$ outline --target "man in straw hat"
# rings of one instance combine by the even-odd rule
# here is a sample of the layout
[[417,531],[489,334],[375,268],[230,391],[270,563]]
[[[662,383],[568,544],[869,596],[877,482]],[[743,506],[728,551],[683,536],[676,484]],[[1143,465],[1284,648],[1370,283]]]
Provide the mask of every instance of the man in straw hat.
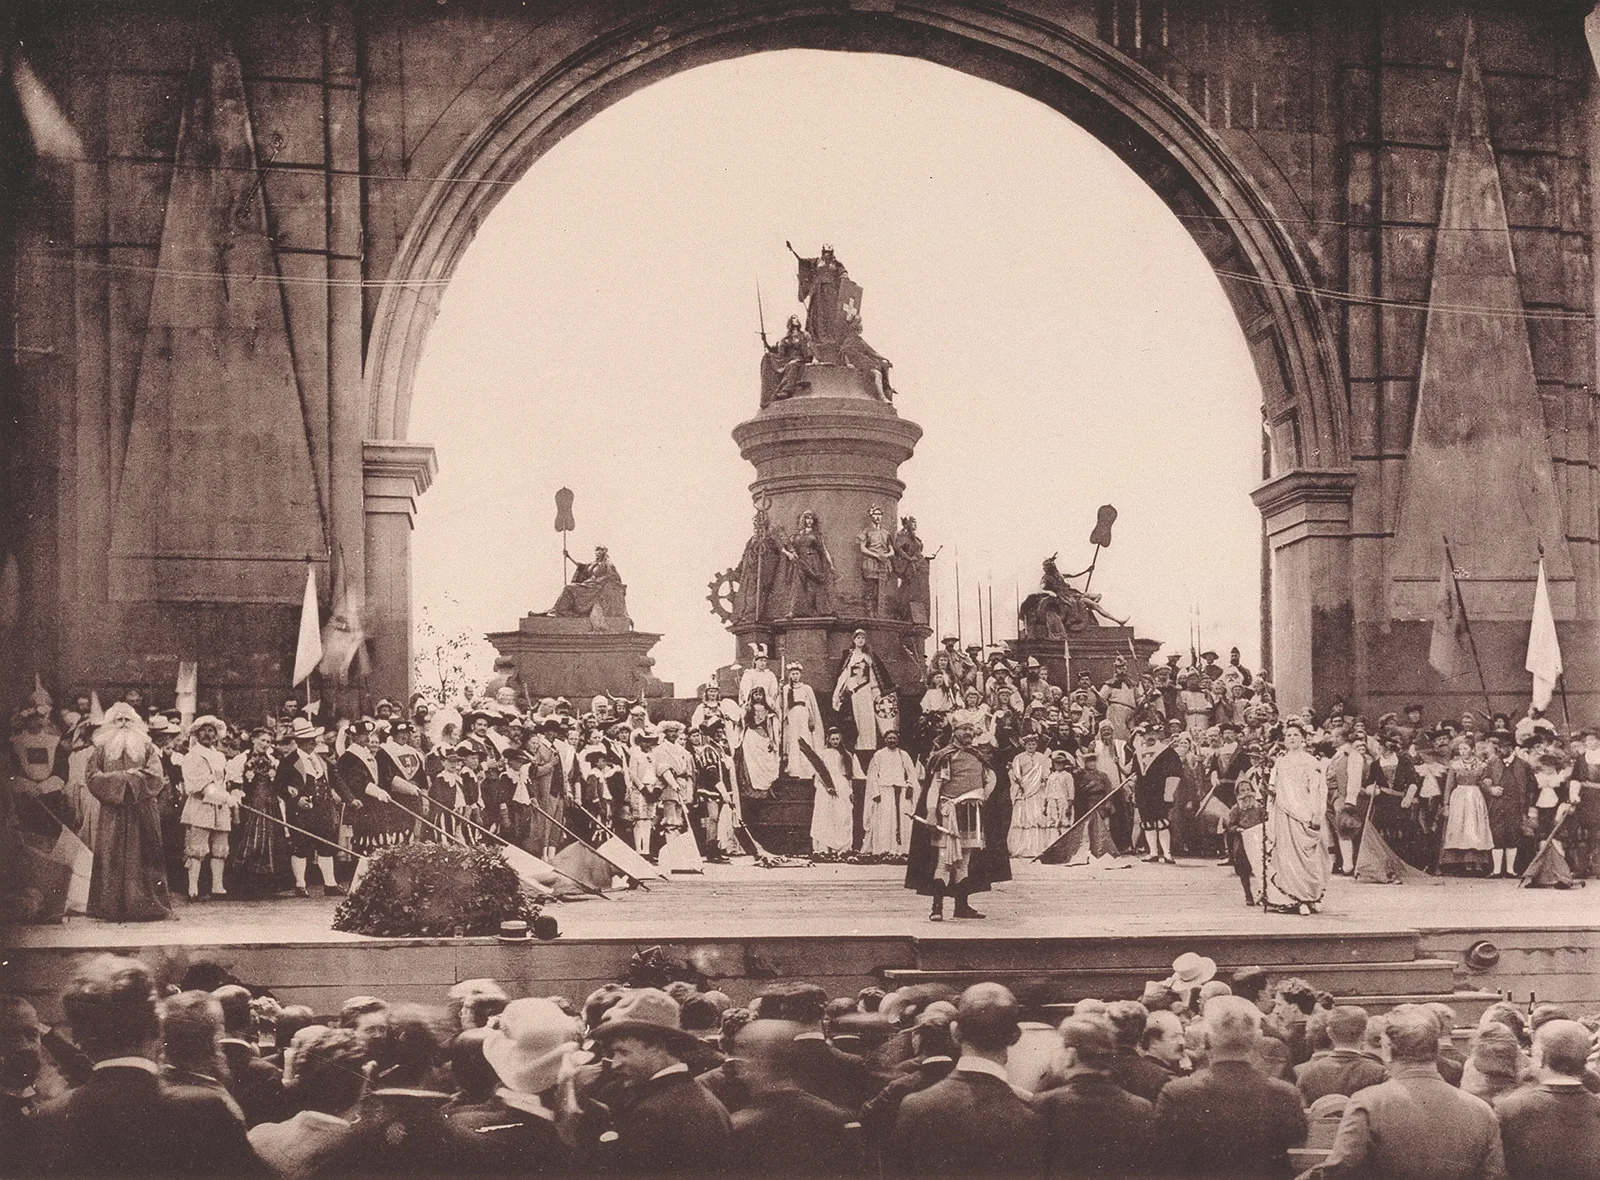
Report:
[[591,1033],[595,1046],[609,1062],[611,1070],[628,1086],[628,1103],[614,1113],[619,1170],[632,1174],[713,1174],[721,1170],[728,1152],[732,1124],[723,1105],[691,1075],[687,1061],[704,1051],[696,1036],[681,1029],[679,1004],[663,991],[647,988],[626,992]]
[[226,726],[215,716],[198,717],[189,729],[190,744],[180,763],[185,801],[180,817],[184,832],[184,849],[189,901],[199,901],[202,864],[210,859],[211,898],[220,899],[227,896],[223,876],[228,853],[235,806],[242,798],[243,790],[231,790],[226,780],[226,756],[217,744]]
[[288,731],[295,747],[292,752],[286,750],[276,772],[276,786],[283,799],[287,821],[303,831],[289,831],[290,861],[296,897],[307,897],[307,862],[314,856],[320,870],[324,895],[342,893],[336,882],[332,849],[338,843],[339,821],[328,766],[317,750],[317,744],[326,731],[303,716],[297,716]]

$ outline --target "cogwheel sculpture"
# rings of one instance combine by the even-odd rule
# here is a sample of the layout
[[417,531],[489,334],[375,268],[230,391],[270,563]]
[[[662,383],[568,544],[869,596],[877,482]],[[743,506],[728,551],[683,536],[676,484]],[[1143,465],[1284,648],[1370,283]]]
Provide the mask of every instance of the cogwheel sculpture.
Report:
[[725,624],[734,621],[739,585],[736,567],[715,575],[709,584],[707,600],[714,614]]

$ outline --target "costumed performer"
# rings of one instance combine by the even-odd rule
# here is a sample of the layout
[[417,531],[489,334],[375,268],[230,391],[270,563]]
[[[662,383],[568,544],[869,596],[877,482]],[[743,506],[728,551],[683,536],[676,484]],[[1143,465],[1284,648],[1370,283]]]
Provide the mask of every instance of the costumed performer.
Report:
[[899,745],[899,730],[892,729],[883,734],[883,744],[874,754],[867,768],[864,798],[862,853],[867,855],[904,856],[909,850],[913,824],[912,820],[920,778],[915,758]]
[[887,680],[883,670],[869,648],[865,630],[857,629],[854,633],[833,691],[832,706],[836,712],[849,714],[855,729],[853,749],[869,756],[878,746],[878,701],[886,690]]
[[161,754],[133,706],[120,701],[106,710],[104,722],[94,735],[94,749],[85,772],[88,789],[101,804],[87,909],[89,916],[115,922],[159,920],[171,916],[161,836],[160,802],[166,787]]
[[304,832],[289,829],[290,863],[296,897],[307,897],[307,862],[314,856],[321,874],[323,895],[343,894],[335,879],[335,867],[331,848],[337,845],[339,834],[338,810],[327,764],[317,750],[317,742],[326,732],[303,716],[296,716],[290,729],[295,748],[281,759],[276,770],[275,785],[283,800],[288,822]]
[[952,745],[936,752],[930,759],[928,781],[915,812],[917,820],[912,836],[904,886],[933,899],[929,920],[942,921],[944,896],[953,896],[955,918],[983,918],[969,903],[970,893],[988,890],[993,882],[1011,879],[1006,846],[1009,795],[995,790],[997,777],[973,742],[977,732],[969,722],[956,725]]
[[738,705],[747,709],[752,693],[757,690],[762,691],[769,706],[774,705],[778,698],[779,685],[777,677],[770,666],[768,645],[751,642],[750,647],[754,665],[742,673],[738,691]]
[[811,779],[816,776],[817,753],[824,745],[825,729],[823,716],[814,690],[802,681],[803,665],[792,661],[786,667],[787,679],[781,690],[780,722],[782,727],[782,751],[783,773],[792,778]]
[[1035,731],[1021,735],[1022,748],[1011,761],[1009,777],[1012,806],[1012,815],[1008,841],[1010,855],[1016,857],[1033,857],[1043,852],[1060,834],[1059,821],[1060,807],[1055,818],[1046,822],[1046,796],[1051,767],[1050,758],[1039,751],[1040,737]]
[[225,727],[218,718],[203,715],[191,724],[189,748],[179,760],[185,799],[180,818],[184,833],[184,849],[189,901],[198,901],[202,865],[209,858],[212,899],[226,898],[224,871],[229,851],[229,836],[232,829],[235,804],[243,798],[243,792],[230,789],[226,776],[227,756],[215,745]]
[[779,773],[778,719],[772,710],[778,694],[767,696],[764,689],[758,686],[754,690],[746,705],[739,746],[735,752],[736,781],[742,796],[748,794],[762,796],[769,795]]
[[1268,781],[1264,851],[1263,907],[1271,912],[1312,914],[1325,895],[1329,856],[1323,842],[1323,826],[1327,804],[1327,787],[1322,763],[1306,749],[1306,731],[1299,722],[1286,722],[1283,733],[1285,750],[1274,763]]
[[862,776],[858,759],[855,753],[844,748],[840,729],[832,728],[827,731],[825,747],[819,752],[818,774],[814,782],[814,797],[810,836],[813,853],[836,854],[850,851],[853,845],[853,781]]

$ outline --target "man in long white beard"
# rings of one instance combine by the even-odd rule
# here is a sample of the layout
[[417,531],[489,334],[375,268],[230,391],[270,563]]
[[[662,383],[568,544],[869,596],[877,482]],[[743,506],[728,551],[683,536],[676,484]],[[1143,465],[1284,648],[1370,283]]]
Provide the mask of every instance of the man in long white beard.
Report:
[[143,721],[131,706],[121,701],[110,708],[94,738],[94,747],[86,771],[87,788],[102,806],[96,835],[88,911],[90,916],[118,922],[162,919],[170,916],[161,839],[160,799],[165,783],[160,752],[149,736]]

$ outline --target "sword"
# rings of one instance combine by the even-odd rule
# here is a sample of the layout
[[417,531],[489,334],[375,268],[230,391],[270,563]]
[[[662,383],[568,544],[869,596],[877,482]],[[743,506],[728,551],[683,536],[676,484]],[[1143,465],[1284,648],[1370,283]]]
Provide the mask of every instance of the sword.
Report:
[[758,307],[758,320],[760,331],[759,333],[764,347],[770,350],[770,347],[764,325],[764,315],[759,284],[759,280],[756,281],[756,292]]

